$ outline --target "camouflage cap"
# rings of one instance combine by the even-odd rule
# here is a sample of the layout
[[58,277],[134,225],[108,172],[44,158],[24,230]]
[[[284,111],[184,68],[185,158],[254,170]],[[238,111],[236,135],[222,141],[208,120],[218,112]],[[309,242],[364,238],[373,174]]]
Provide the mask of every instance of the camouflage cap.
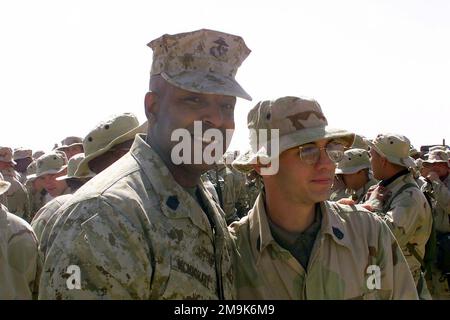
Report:
[[32,150],[28,149],[20,148],[15,148],[13,154],[13,159],[16,160],[24,159],[28,158],[32,158]]
[[[258,158],[273,159],[283,152],[291,148],[322,139],[330,139],[334,138],[342,140],[346,147],[350,147],[354,140],[354,134],[344,130],[329,128],[327,120],[324,115],[319,104],[314,100],[289,96],[286,96],[272,101],[268,100],[260,102],[249,111],[247,121],[250,132],[250,142],[251,150],[240,155],[233,163],[233,167],[243,172],[249,172],[253,170],[252,164],[256,163]],[[271,129],[277,129],[279,133],[279,139],[271,137]],[[259,135],[261,131],[265,131],[266,134]],[[278,146],[278,152],[274,151],[276,148],[276,143]]]
[[130,139],[134,139],[136,134],[141,133],[146,133],[147,129],[147,122],[144,122],[141,126],[135,115],[131,113],[125,113],[118,115],[113,115],[108,119],[99,123],[94,129],[90,131],[84,139],[83,143],[85,158],[79,163],[78,168],[75,173],[75,176],[79,177],[88,176],[90,173],[88,163],[95,158],[107,152],[113,147]]
[[424,155],[428,158],[422,162],[427,163],[447,163],[448,167],[450,167],[449,157],[445,150],[435,149]]
[[36,151],[32,154],[32,158],[35,159],[36,159],[43,155],[44,153],[45,155],[45,152],[41,150],[37,150],[39,151]]
[[93,178],[96,174],[90,171],[88,175],[84,176],[79,176],[75,175],[75,173],[78,167],[81,162],[85,157],[85,153],[80,153],[73,156],[73,157],[69,159],[67,167],[67,174],[56,178],[56,180],[75,179]]
[[208,94],[216,94],[240,97],[251,101],[251,98],[238,83],[235,78],[238,68],[251,52],[241,37],[221,32],[205,29],[172,35],[166,34],[152,41],[148,45],[153,51],[153,60],[151,70],[151,75],[160,75],[171,84],[185,90]]
[[67,159],[66,155],[62,152],[58,151],[53,151],[46,153],[40,157],[36,161],[36,173],[26,177],[27,179],[31,179],[40,177],[47,174],[55,174],[59,173],[64,170],[67,166]]
[[9,190],[9,189],[11,185],[11,183],[7,181],[5,181],[1,175],[0,173],[0,196]]
[[364,141],[365,137],[357,134],[355,134],[355,137],[354,142],[351,147],[351,148],[356,149],[362,149],[367,150],[369,149],[368,144]]
[[356,173],[362,169],[371,168],[371,165],[368,151],[363,149],[349,149],[344,152],[344,156],[342,160],[338,163],[335,172],[337,174],[352,174]]
[[62,150],[73,146],[78,145],[82,146],[83,145],[81,137],[72,136],[68,136],[70,137],[67,137],[61,141],[61,145],[55,150]]
[[431,147],[427,150],[430,152],[430,151],[439,150],[446,151],[448,148],[446,146],[442,145],[436,145]]
[[3,162],[11,163],[14,165],[16,165],[16,163],[13,159],[13,152],[11,148],[7,147],[0,147],[0,161]]
[[391,163],[406,167],[411,168],[415,167],[414,159],[409,156],[410,145],[410,140],[406,137],[402,135],[396,134],[387,133],[385,134],[380,134],[372,141],[367,139],[365,140],[371,148],[372,148],[380,155],[384,157]]

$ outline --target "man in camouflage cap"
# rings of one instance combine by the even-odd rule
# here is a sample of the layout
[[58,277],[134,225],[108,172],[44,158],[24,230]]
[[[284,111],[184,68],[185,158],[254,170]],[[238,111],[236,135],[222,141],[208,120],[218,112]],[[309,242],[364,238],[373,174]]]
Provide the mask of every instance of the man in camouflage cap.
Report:
[[14,169],[19,173],[20,177],[19,181],[23,184],[27,183],[26,182],[26,170],[29,164],[33,161],[32,156],[32,150],[28,149],[21,148],[17,148],[14,150],[13,157],[14,161],[16,164],[14,168]]
[[371,193],[364,203],[365,207],[377,213],[388,224],[395,236],[405,256],[419,292],[426,288],[421,270],[425,253],[425,246],[431,233],[432,223],[431,210],[427,200],[416,183],[409,168],[415,166],[414,160],[409,155],[410,142],[408,138],[402,135],[386,133],[380,134],[372,141],[367,140],[370,147],[371,163],[374,177],[380,181]]
[[[145,110],[148,122],[148,135],[138,134],[129,153],[96,176],[63,205],[60,220],[65,222],[48,250],[41,283],[46,285],[40,293],[40,298],[181,299],[233,299],[232,243],[219,207],[199,179],[212,166],[204,161],[199,164],[190,164],[190,160],[179,163],[173,158],[172,149],[178,144],[170,138],[175,131],[183,129],[193,139],[200,142],[202,152],[211,141],[194,134],[195,121],[200,121],[204,128],[215,128],[225,135],[225,129],[234,129],[234,108],[237,97],[250,98],[235,79],[237,69],[250,52],[241,37],[210,30],[200,30],[192,32],[163,36],[149,43],[154,52],[150,83],[150,89],[145,98]],[[81,273],[81,290],[68,290],[66,284],[66,271],[69,265],[78,265]]]
[[16,163],[13,159],[13,153],[11,148],[7,147],[0,147],[0,172],[3,176],[5,180],[11,183],[11,187],[9,189],[6,193],[7,203],[7,207],[9,212],[13,213],[27,221],[29,221],[31,212],[30,212],[28,192],[22,183],[20,183],[20,175],[13,169]]
[[68,160],[73,156],[77,154],[82,153],[84,152],[82,140],[80,137],[73,136],[69,136],[62,140],[60,146],[56,148],[57,151],[61,151],[65,153]]
[[[449,283],[450,281],[450,267],[448,260],[450,257],[450,189],[449,166],[450,168],[449,158],[446,152],[439,148],[435,148],[425,155],[428,158],[422,162],[423,168],[421,172],[424,182],[421,188],[431,199],[434,222],[434,226],[438,243],[439,261],[432,268],[431,282],[429,282],[431,293],[434,299],[450,299]],[[447,265],[444,265],[443,261],[447,261]]]
[[[75,155],[69,160],[67,174],[56,179],[58,180],[66,180],[68,184],[74,192],[89,179],[100,173],[127,153],[137,133],[144,133],[147,128],[147,123],[140,125],[138,120],[134,114],[127,113],[117,115],[113,115],[96,125],[87,135],[83,141],[83,147],[87,154],[84,153]],[[45,258],[47,247],[51,244],[63,222],[56,224],[61,213],[60,209],[64,203],[71,199],[72,194],[67,194],[56,198],[48,203],[37,213],[32,225],[40,242],[40,250]]]
[[47,202],[45,198],[49,196],[43,185],[43,181],[35,178],[36,170],[36,160],[33,160],[27,168],[26,174],[27,178],[25,186],[28,192],[29,198],[31,216],[30,214],[30,220],[32,220],[36,212]]
[[38,179],[42,184],[44,188],[52,198],[54,198],[63,194],[68,194],[72,192],[65,181],[62,181],[55,179],[67,173],[67,159],[66,155],[62,152],[58,151],[53,151],[45,154],[40,157],[36,160],[36,173],[26,177],[29,179]]
[[[42,265],[38,253],[38,242],[34,234],[30,225],[24,220],[9,212],[6,207],[0,204],[0,300],[8,299],[30,299],[37,298],[39,277]],[[3,180],[0,175],[0,197],[12,186],[9,182]]]
[[339,198],[335,195],[330,197],[330,200],[337,201],[343,198],[347,198],[345,204],[356,204],[361,202],[369,188],[378,182],[372,177],[370,161],[368,152],[363,149],[350,149],[345,151],[343,159],[338,163],[335,172],[343,182],[345,187],[343,196]]
[[[260,132],[250,136],[252,149],[235,160],[232,166],[244,172],[257,171],[264,181],[264,188],[248,215],[230,226],[237,245],[236,272],[238,299],[416,299],[417,295],[412,278],[405,260],[392,233],[384,222],[360,207],[341,205],[335,202],[326,201],[330,195],[336,164],[344,156],[344,148],[352,146],[354,135],[346,131],[330,128],[319,104],[313,100],[294,97],[285,97],[272,101],[261,101],[248,113],[248,128]],[[266,140],[260,130],[269,129],[279,131],[279,140],[275,131]],[[268,159],[271,167],[277,160],[279,165],[278,172],[264,171],[269,165]],[[378,278],[374,281],[373,270],[379,270]]]

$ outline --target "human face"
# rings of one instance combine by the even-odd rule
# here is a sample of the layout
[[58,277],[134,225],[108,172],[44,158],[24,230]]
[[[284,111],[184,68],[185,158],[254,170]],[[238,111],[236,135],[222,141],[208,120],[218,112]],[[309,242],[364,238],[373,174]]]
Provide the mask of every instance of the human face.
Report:
[[28,166],[33,160],[32,158],[25,158],[23,159],[16,160],[14,161],[18,164],[15,165],[15,170],[22,173],[25,173]]
[[372,167],[373,174],[376,179],[380,180],[384,179],[383,170],[383,157],[378,154],[373,148],[370,148],[369,154],[370,154],[371,167]]
[[300,159],[300,150],[298,147],[290,149],[282,153],[279,158],[279,169],[277,174],[269,176],[263,176],[265,180],[288,196],[288,198],[304,205],[312,205],[316,203],[321,202],[329,198],[331,192],[331,188],[334,180],[334,174],[336,165],[329,157],[324,148],[330,143],[330,139],[323,139],[304,146],[314,145],[321,148],[319,160],[314,164],[310,164],[305,161]]
[[437,162],[435,163],[430,163],[424,162],[423,164],[423,168],[421,171],[421,175],[426,177],[431,171],[433,171],[438,175],[440,179],[444,179],[448,176],[449,169],[447,164],[442,162],[442,163]]
[[133,142],[133,139],[131,139],[115,146],[114,146],[109,150],[105,153],[89,161],[88,164],[90,170],[97,174],[101,172],[118,160],[124,155],[128,152]]
[[52,197],[56,197],[61,195],[65,190],[68,186],[65,180],[61,180],[59,181],[55,179],[60,176],[65,175],[66,171],[67,170],[63,170],[62,172],[55,174],[48,174],[41,176],[38,178],[41,182],[46,190]]
[[357,172],[352,174],[343,174],[342,177],[346,187],[352,190],[356,191],[363,187],[367,182],[368,180],[367,174],[365,170],[361,170]]
[[[200,164],[194,164],[194,121],[201,121],[202,125],[202,131],[204,132],[208,129],[218,129],[224,138],[224,142],[221,149],[224,153],[228,146],[225,138],[227,129],[234,129],[234,109],[236,102],[236,97],[220,95],[196,93],[178,88],[164,81],[162,92],[149,92],[146,97],[146,106],[147,114],[152,114],[155,118],[154,124],[149,118],[151,137],[151,143],[166,163],[173,163],[171,157],[172,149],[181,141],[171,141],[171,136],[174,131],[178,129],[185,129],[190,133],[191,139],[191,161],[187,164],[179,165],[189,170],[193,170],[204,172],[208,170],[211,166],[204,163]],[[210,142],[203,141],[202,144],[202,153]]]

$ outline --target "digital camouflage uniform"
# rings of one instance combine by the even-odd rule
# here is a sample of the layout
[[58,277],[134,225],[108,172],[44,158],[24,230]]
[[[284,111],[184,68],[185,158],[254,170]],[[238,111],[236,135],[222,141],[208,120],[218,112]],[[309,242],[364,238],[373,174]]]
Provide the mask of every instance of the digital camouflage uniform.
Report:
[[[175,181],[157,154],[144,142],[143,137],[137,136],[130,152],[78,190],[70,200],[63,205],[62,212],[55,226],[60,231],[48,249],[41,282],[42,287],[39,295],[41,299],[90,299],[94,298],[125,299],[204,299],[233,298],[232,243],[219,207],[211,197],[202,184],[198,186],[204,203],[215,224],[214,230],[198,202],[180,186]],[[68,290],[66,284],[68,265],[78,265],[81,270],[81,290]]]
[[[229,226],[238,249],[236,260],[236,282],[238,299],[418,299],[415,286],[404,257],[392,233],[383,221],[361,207],[341,205],[326,201],[320,207],[323,215],[321,228],[314,244],[306,271],[289,251],[280,246],[272,237],[267,219],[264,202],[264,196],[262,192],[249,215]],[[381,266],[380,288],[371,289],[367,285],[371,273],[367,270],[370,265]]]
[[[6,207],[0,204],[0,299],[30,299],[37,296],[40,271],[42,266],[38,254],[38,242],[33,232],[31,227],[27,222],[13,214],[9,213]],[[0,196],[12,185],[10,183],[0,179]]]

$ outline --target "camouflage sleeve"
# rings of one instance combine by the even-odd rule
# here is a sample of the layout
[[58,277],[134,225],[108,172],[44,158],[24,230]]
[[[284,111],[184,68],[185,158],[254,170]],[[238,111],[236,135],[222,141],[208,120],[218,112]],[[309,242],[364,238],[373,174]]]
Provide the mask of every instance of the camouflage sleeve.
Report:
[[143,232],[136,227],[130,220],[126,218],[126,214],[117,210],[104,201],[94,199],[79,203],[65,209],[64,214],[70,211],[52,245],[48,250],[40,285],[39,299],[147,299],[151,288],[152,266],[151,259],[147,245],[149,241],[143,238]]
[[406,260],[393,234],[388,226],[383,221],[378,239],[379,243],[378,248],[384,248],[384,250],[378,250],[377,264],[381,267],[381,286],[386,288],[385,284],[391,284],[386,287],[392,288],[391,296],[390,298],[394,300],[417,300],[418,297],[415,283]]
[[449,215],[450,213],[450,192],[446,185],[440,181],[433,181],[432,184],[433,194],[434,198],[439,205],[439,206],[443,208],[447,208],[447,211]]
[[409,240],[416,230],[422,210],[424,211],[423,204],[419,202],[420,197],[414,197],[414,192],[409,190],[398,196],[391,205],[389,209],[382,218],[391,229],[401,248],[405,247]]

